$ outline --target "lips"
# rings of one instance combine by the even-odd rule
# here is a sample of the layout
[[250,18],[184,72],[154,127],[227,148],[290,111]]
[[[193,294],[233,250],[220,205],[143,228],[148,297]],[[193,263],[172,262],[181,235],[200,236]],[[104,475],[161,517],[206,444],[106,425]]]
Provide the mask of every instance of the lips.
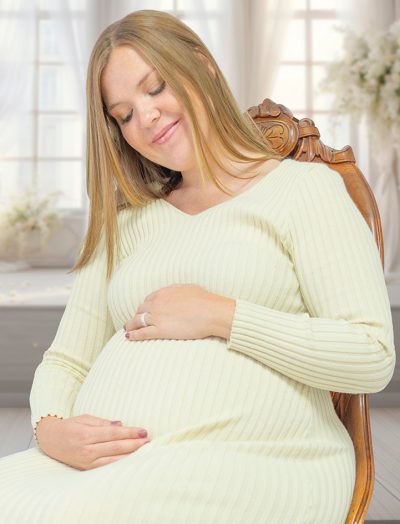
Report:
[[152,142],[155,143],[163,143],[172,135],[175,130],[176,125],[179,121],[180,120],[173,122],[164,127],[159,133],[155,135]]

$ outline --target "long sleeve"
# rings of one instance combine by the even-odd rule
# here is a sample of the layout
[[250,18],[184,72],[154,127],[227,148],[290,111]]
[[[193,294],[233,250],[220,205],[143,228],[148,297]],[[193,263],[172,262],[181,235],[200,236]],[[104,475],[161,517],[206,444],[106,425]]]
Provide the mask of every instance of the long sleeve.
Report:
[[31,420],[33,429],[40,418],[49,414],[55,414],[66,419],[70,416],[75,398],[90,368],[101,350],[115,331],[107,306],[106,253],[104,242],[102,236],[95,254],[89,264],[76,273],[71,292],[63,315],[54,339],[50,347],[44,352],[42,361],[36,369],[30,394]]
[[287,248],[293,263],[307,313],[295,314],[275,310],[237,298],[230,338],[227,342],[228,349],[238,351],[301,383],[325,390],[354,393],[380,391],[387,385],[393,375],[395,360],[393,329],[390,305],[378,251],[370,230],[348,193],[340,175],[326,166],[319,164],[307,168],[301,167],[294,177],[295,188],[287,220]]

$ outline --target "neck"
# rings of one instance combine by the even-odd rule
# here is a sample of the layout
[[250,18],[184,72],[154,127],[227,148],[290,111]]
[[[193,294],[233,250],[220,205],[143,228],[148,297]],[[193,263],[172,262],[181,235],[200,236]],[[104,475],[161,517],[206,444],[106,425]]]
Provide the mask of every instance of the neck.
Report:
[[[268,172],[270,166],[275,167],[280,161],[271,159],[266,161],[266,160],[246,162],[227,162],[229,168],[223,170],[217,166],[210,165],[213,173],[220,183],[229,189],[234,190],[251,182],[253,178]],[[182,171],[182,181],[179,185],[179,189],[198,191],[208,191],[206,192],[221,191],[216,186],[212,179],[206,178],[203,186],[200,171],[196,166],[194,168]],[[241,179],[230,176],[233,174]]]

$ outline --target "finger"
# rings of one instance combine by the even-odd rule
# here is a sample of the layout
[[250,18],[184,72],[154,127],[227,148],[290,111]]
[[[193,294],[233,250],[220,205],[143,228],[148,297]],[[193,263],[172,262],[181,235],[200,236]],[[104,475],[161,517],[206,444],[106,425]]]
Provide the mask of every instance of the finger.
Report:
[[150,306],[145,306],[147,307],[142,309],[140,308],[139,307],[133,318],[129,319],[125,324],[124,327],[125,331],[130,331],[136,329],[138,329],[144,327],[142,323],[140,318],[142,313],[145,313],[145,320],[147,324],[151,324],[151,319]]
[[92,426],[106,426],[115,425],[116,422],[120,423],[122,425],[122,421],[112,421],[110,419],[106,419],[87,414],[83,414],[72,418],[76,421],[74,422],[85,424]]
[[137,309],[133,318],[139,314],[142,313],[148,313],[152,311],[153,305],[151,302],[146,299],[146,301],[139,305],[139,306]]
[[93,469],[99,467],[115,462],[123,458],[131,455],[131,453],[125,453],[127,454],[123,454],[109,457],[102,457],[98,459],[97,459],[92,463],[92,467]]
[[136,341],[141,340],[155,339],[160,338],[158,335],[158,327],[151,325],[153,326],[144,327],[136,329],[132,331],[127,331],[125,335],[127,340],[131,341],[136,340]]
[[144,310],[142,309],[152,305],[152,302],[155,297],[159,294],[159,290],[148,295],[138,307],[136,311]]
[[145,302],[149,300],[150,300],[155,297],[158,292],[158,291],[159,290],[155,291],[146,296],[145,301]]
[[97,458],[112,456],[117,456],[122,454],[131,453],[135,451],[145,444],[149,439],[146,438],[142,439],[126,439],[94,444],[90,446],[90,455],[93,457],[93,461],[99,459]]
[[113,441],[125,439],[142,439],[148,437],[148,433],[145,428],[135,427],[104,426],[100,427],[93,431],[88,440],[88,444],[93,444]]
[[134,329],[134,321],[133,317],[126,321],[123,327],[125,332],[130,330]]
[[127,322],[126,325],[126,332],[129,332],[137,329],[141,329],[145,327],[148,327],[155,324],[154,323],[155,321],[153,316],[150,312],[146,311],[145,314],[144,319],[147,325],[149,326],[145,326],[142,324],[141,317],[141,313],[136,314],[131,321]]

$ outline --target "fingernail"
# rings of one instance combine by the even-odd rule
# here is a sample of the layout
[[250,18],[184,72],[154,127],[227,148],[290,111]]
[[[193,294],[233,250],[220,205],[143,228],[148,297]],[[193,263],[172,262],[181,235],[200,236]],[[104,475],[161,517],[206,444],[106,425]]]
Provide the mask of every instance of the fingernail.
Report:
[[129,333],[127,332],[126,331],[125,336],[128,340],[129,338]]
[[139,429],[138,435],[141,437],[146,437],[147,435],[147,431],[144,429],[140,430]]
[[113,420],[115,421],[111,421],[111,425],[122,425],[122,422],[118,420]]

